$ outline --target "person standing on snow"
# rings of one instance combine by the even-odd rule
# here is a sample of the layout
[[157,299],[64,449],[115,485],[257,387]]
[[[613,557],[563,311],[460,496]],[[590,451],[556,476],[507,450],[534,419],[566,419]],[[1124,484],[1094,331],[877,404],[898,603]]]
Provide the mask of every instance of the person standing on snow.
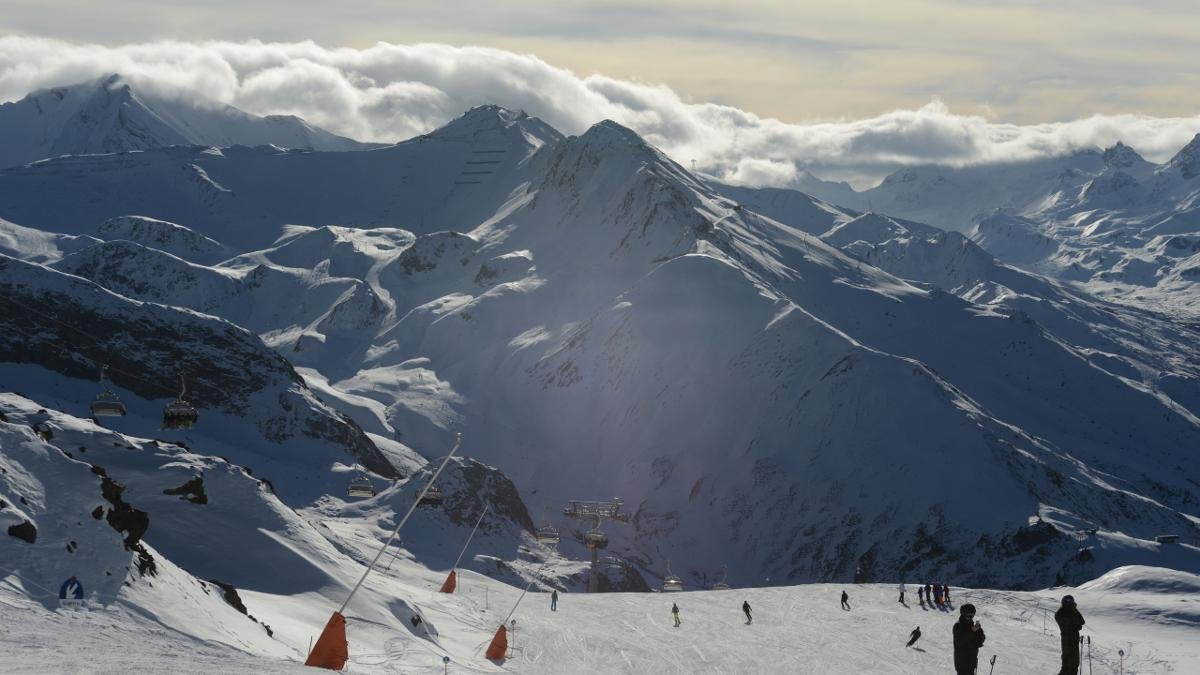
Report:
[[918,641],[921,636],[921,632],[919,626],[911,632],[909,641],[906,644],[906,648],[911,647]]
[[975,606],[969,603],[963,605],[960,609],[960,618],[952,628],[955,671],[957,675],[975,675],[979,650],[985,642],[985,634],[978,621],[974,621],[975,613]]
[[1080,631],[1086,622],[1076,606],[1073,596],[1067,595],[1062,598],[1062,606],[1055,612],[1055,619],[1061,631],[1062,663],[1060,674],[1072,675],[1079,670],[1080,662],[1079,639]]
[[932,586],[928,583],[924,586],[926,602],[932,605],[933,603]]
[[681,623],[679,613],[679,609],[677,604],[673,603],[671,611],[674,619],[674,626],[679,627]]
[[557,590],[556,589],[552,591],[551,600],[551,610],[556,612],[556,609],[558,598]]
[[905,600],[904,598],[906,589],[905,585],[902,581],[899,585],[899,603],[904,604]]
[[950,598],[949,587],[943,583],[942,588],[942,593],[943,601],[946,605],[950,606]]
[[851,609],[848,600],[848,596],[847,592],[843,590],[841,594],[841,605],[843,609],[848,611]]
[[747,619],[747,624],[751,624],[753,620],[751,613],[751,608],[748,601],[743,601],[742,609]]
[[919,585],[918,588],[918,593],[919,601],[923,606],[925,603],[925,594],[924,587]]

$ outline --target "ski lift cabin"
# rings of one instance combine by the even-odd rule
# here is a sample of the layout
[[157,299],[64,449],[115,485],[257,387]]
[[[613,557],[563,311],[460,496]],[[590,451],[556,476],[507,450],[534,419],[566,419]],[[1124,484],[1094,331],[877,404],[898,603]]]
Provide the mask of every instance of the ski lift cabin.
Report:
[[365,476],[360,476],[352,480],[349,484],[347,491],[348,496],[353,497],[372,497],[376,495],[375,489],[371,480]]
[[166,406],[163,413],[163,429],[182,429],[191,428],[198,419],[198,413],[194,407],[183,398],[186,393],[186,384],[181,373],[180,377],[182,388],[180,396]]
[[537,529],[536,536],[538,542],[544,544],[551,546],[556,546],[560,541],[560,535],[558,530],[549,524]]
[[418,506],[440,506],[443,502],[443,492],[436,486],[430,486],[423,496],[418,493]]
[[[91,404],[90,409],[93,417],[108,417],[123,416],[127,413],[125,407],[118,396],[111,390],[105,387]],[[104,387],[105,375],[107,369],[107,365],[101,366],[100,381],[101,386]]]

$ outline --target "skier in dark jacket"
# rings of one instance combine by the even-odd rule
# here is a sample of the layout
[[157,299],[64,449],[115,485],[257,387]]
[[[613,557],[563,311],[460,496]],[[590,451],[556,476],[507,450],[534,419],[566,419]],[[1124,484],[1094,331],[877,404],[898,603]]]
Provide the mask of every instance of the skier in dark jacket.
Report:
[[906,647],[911,647],[918,641],[921,636],[921,632],[919,626],[911,632],[909,641],[907,642]]
[[926,602],[930,604],[933,604],[932,586],[928,583],[924,585]]
[[551,597],[551,610],[556,612],[557,601],[558,603],[558,597],[557,590],[553,590]]
[[960,611],[960,618],[952,628],[955,671],[957,675],[974,675],[977,667],[978,652],[985,640],[985,634],[978,621],[974,621],[975,613],[975,606],[968,603],[961,606]]
[[1078,671],[1080,664],[1079,635],[1085,621],[1076,606],[1073,596],[1067,595],[1062,598],[1062,605],[1055,615],[1055,619],[1060,629],[1062,650],[1062,666],[1059,674],[1072,675]]
[[925,593],[924,586],[918,586],[918,596],[920,604],[925,605]]
[[681,623],[679,613],[679,609],[677,604],[673,603],[672,608],[672,613],[674,620],[674,626],[679,627]]
[[848,611],[850,610],[850,606],[848,602],[848,594],[843,590],[841,594],[841,605],[843,609]]
[[747,619],[747,624],[751,624],[753,620],[751,613],[751,608],[748,601],[743,601],[742,609]]
[[943,601],[946,605],[950,605],[950,599],[949,586],[942,584],[942,595]]

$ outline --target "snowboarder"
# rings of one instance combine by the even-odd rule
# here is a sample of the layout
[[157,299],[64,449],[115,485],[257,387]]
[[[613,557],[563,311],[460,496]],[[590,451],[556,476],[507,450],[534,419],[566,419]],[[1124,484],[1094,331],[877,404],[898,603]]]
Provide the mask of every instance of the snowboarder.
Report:
[[921,636],[921,632],[919,626],[911,632],[909,641],[906,643],[906,647],[911,647],[918,641]]
[[748,601],[743,601],[742,609],[747,619],[747,625],[752,624],[753,619],[751,613],[751,608]]
[[955,671],[957,675],[974,675],[977,667],[978,652],[985,640],[985,634],[979,622],[974,620],[975,614],[975,606],[968,603],[961,606],[960,611],[960,618],[952,628]]
[[679,613],[679,609],[677,604],[673,603],[671,611],[674,619],[674,626],[679,627],[681,623]]
[[848,596],[847,592],[843,590],[841,594],[841,603],[842,609],[848,611],[851,609],[848,600]]
[[906,589],[905,585],[902,581],[899,585],[899,603],[904,604],[906,599],[904,598]]
[[84,596],[82,585],[75,576],[72,576],[64,582],[60,588],[59,599],[72,599],[81,600]]
[[553,590],[551,597],[551,610],[556,611],[557,604],[558,598],[557,590]]
[[1078,671],[1080,664],[1079,635],[1085,621],[1076,606],[1073,596],[1067,595],[1062,598],[1062,606],[1055,612],[1055,620],[1061,630],[1062,664],[1060,674],[1072,675]]

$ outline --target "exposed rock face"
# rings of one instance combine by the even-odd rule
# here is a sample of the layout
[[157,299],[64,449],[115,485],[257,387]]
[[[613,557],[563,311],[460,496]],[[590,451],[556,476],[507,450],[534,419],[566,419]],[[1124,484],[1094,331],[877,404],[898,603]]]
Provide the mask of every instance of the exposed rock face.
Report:
[[6,530],[9,535],[27,542],[27,543],[34,544],[37,538],[37,530],[31,521],[26,520],[22,523],[11,526]]
[[195,504],[208,504],[208,499],[205,492],[203,479],[200,475],[175,488],[164,489],[162,494],[171,495],[181,495],[185,500]]

